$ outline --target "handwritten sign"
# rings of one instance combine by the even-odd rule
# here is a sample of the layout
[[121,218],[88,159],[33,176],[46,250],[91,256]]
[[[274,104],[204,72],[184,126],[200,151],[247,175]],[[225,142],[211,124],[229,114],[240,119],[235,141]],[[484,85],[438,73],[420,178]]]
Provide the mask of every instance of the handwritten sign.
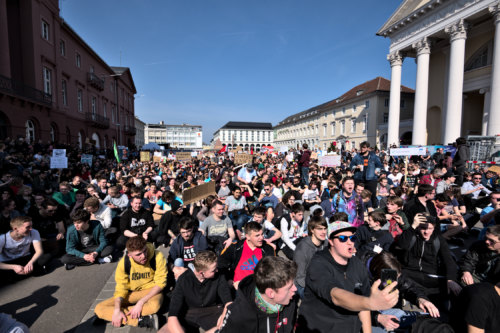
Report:
[[176,161],[191,161],[191,152],[177,152],[176,155]]
[[66,156],[52,156],[50,160],[50,168],[53,169],[63,169],[68,167],[68,160]]
[[402,156],[421,155],[426,155],[426,148],[424,147],[410,147],[406,148],[391,148],[390,151],[390,155],[393,156]]
[[320,156],[318,162],[319,166],[333,167],[340,166],[341,164],[341,156],[339,155],[326,155],[324,156]]
[[[143,162],[149,162],[150,160],[150,152],[148,151],[141,151],[140,154],[140,161]],[[160,156],[161,158],[161,155]]]
[[89,164],[87,165],[92,166],[93,158],[93,156],[89,154],[82,154],[81,157],[81,163],[84,164]]
[[253,159],[253,155],[247,154],[236,154],[235,156],[234,163],[237,165],[243,164],[252,163]]

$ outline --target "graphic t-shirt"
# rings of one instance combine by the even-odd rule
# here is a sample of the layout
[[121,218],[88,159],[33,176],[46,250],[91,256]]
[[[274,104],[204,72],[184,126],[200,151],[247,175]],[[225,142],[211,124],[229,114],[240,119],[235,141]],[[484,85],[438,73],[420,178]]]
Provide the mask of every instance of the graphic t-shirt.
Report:
[[196,254],[194,250],[194,245],[192,240],[188,241],[186,241],[184,242],[183,251],[183,257],[184,263],[188,263],[193,261],[195,257]]
[[80,237],[80,241],[82,245],[83,248],[86,248],[91,247],[97,245],[92,233],[92,232],[80,230],[81,231],[78,231]]
[[234,281],[236,282],[241,280],[247,276],[253,274],[257,263],[261,260],[262,256],[262,248],[256,248],[252,251],[248,245],[246,240],[244,243],[242,254],[240,259],[237,265],[235,270]]

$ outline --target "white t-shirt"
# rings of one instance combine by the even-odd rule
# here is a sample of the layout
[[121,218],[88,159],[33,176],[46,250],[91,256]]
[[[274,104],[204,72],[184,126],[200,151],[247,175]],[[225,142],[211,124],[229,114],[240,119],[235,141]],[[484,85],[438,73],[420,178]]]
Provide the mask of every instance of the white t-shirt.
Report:
[[18,241],[13,240],[9,232],[0,236],[0,262],[4,262],[30,255],[30,247],[31,243],[40,242],[40,235],[38,231],[34,229],[32,229],[27,237],[25,237]]

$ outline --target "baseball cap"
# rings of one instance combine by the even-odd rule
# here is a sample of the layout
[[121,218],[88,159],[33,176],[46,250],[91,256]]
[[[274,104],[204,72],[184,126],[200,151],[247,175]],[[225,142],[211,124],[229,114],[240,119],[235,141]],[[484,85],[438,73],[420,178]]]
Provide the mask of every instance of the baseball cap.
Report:
[[328,238],[341,232],[346,231],[351,231],[354,233],[356,232],[357,228],[350,224],[350,223],[342,221],[336,221],[334,222],[329,224],[328,227]]

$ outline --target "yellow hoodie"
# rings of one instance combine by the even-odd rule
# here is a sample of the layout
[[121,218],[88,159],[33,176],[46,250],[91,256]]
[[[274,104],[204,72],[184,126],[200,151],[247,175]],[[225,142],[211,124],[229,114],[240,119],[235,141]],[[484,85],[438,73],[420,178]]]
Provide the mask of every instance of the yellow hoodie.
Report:
[[[115,290],[114,297],[126,298],[130,291],[137,291],[146,290],[151,288],[157,286],[163,289],[166,285],[167,271],[166,264],[166,260],[164,256],[161,252],[155,250],[153,244],[147,243],[148,258],[146,265],[140,265],[130,258],[130,275],[125,275],[124,258],[119,261],[115,274],[116,287]],[[153,270],[150,266],[150,261],[155,251],[156,270]]]

